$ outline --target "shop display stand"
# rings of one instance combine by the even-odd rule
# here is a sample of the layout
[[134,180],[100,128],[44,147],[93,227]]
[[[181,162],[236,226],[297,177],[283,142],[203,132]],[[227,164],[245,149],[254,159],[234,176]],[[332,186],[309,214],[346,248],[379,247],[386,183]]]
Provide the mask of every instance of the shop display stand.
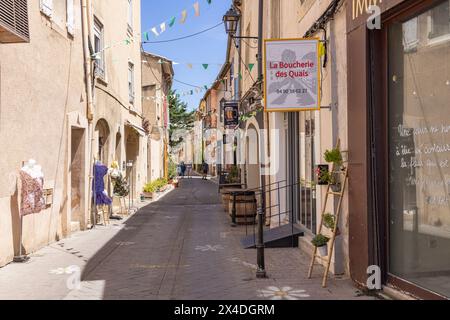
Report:
[[[323,218],[326,212],[328,200],[330,199],[330,196],[335,196],[339,198],[337,207],[334,213],[334,227],[331,231],[331,237],[327,244],[328,248],[327,256],[325,257],[318,254],[318,249],[315,245],[312,256],[308,274],[308,279],[311,279],[314,266],[319,264],[315,259],[320,259],[326,262],[325,270],[323,274],[322,285],[324,289],[327,285],[328,276],[335,242],[337,236],[343,197],[348,181],[348,155],[343,163],[344,167],[339,170],[335,171],[336,167],[334,163],[332,166],[332,172],[335,172],[341,176],[341,190],[338,192],[332,191],[331,184],[328,184],[325,199],[322,210],[320,226],[317,234],[321,234],[325,229]],[[336,149],[340,147],[340,142],[338,141]],[[348,151],[341,151],[341,153],[348,154]]]

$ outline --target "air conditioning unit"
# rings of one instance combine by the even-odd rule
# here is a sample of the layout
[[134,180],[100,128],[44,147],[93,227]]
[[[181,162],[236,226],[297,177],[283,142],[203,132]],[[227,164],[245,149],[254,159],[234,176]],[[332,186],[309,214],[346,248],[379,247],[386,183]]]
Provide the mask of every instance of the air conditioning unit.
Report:
[[28,9],[28,0],[0,0],[0,43],[18,43],[29,42],[29,32]]

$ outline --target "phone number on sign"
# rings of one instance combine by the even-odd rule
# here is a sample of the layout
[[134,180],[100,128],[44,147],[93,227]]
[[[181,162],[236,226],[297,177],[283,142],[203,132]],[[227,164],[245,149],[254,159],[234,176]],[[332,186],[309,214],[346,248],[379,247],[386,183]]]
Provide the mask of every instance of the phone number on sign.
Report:
[[305,94],[309,91],[306,89],[279,89],[275,91],[277,92],[275,93],[280,94]]

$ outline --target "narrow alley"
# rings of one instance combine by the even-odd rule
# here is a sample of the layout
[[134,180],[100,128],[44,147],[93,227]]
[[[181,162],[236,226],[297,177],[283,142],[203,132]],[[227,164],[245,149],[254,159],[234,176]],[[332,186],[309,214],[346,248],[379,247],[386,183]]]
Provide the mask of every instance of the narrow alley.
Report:
[[[327,289],[321,287],[319,270],[311,280],[306,279],[309,258],[297,248],[287,249],[266,249],[266,259],[267,279],[256,279],[256,249],[241,249],[240,240],[245,234],[245,227],[230,228],[230,219],[225,214],[219,201],[216,184],[193,176],[193,179],[181,179],[180,188],[175,189],[160,200],[146,206],[122,223],[115,222],[105,227],[99,226],[90,231],[76,234],[69,238],[49,246],[31,255],[30,261],[24,264],[11,264],[2,269],[0,276],[0,299],[114,299],[186,299],[213,300],[286,299],[290,300],[311,299],[371,299],[358,293],[349,279],[331,279]],[[79,275],[82,281],[78,287],[76,279]],[[20,281],[23,286],[14,286]]]

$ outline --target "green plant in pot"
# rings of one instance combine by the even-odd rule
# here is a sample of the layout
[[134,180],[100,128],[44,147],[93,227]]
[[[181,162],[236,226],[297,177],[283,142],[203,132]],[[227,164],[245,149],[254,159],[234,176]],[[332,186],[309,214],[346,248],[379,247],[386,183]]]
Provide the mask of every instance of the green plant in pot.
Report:
[[328,172],[328,171],[322,173],[319,178],[322,183],[324,183],[329,184],[333,192],[340,192],[341,190],[341,183],[339,177],[339,173],[335,172]]
[[343,159],[342,154],[339,148],[333,148],[335,149],[327,150],[326,150],[324,155],[325,159],[326,162],[330,163],[334,163],[336,168],[337,167],[340,170],[342,167],[343,163]]
[[319,253],[321,256],[325,256],[328,255],[328,249],[327,244],[330,239],[327,237],[321,234],[317,234],[311,241],[311,243],[318,249]]
[[[336,224],[336,220],[334,215],[330,213],[327,213],[323,215],[323,225],[327,228],[331,230],[334,230]],[[336,235],[340,234],[339,229],[340,228],[336,228]]]

